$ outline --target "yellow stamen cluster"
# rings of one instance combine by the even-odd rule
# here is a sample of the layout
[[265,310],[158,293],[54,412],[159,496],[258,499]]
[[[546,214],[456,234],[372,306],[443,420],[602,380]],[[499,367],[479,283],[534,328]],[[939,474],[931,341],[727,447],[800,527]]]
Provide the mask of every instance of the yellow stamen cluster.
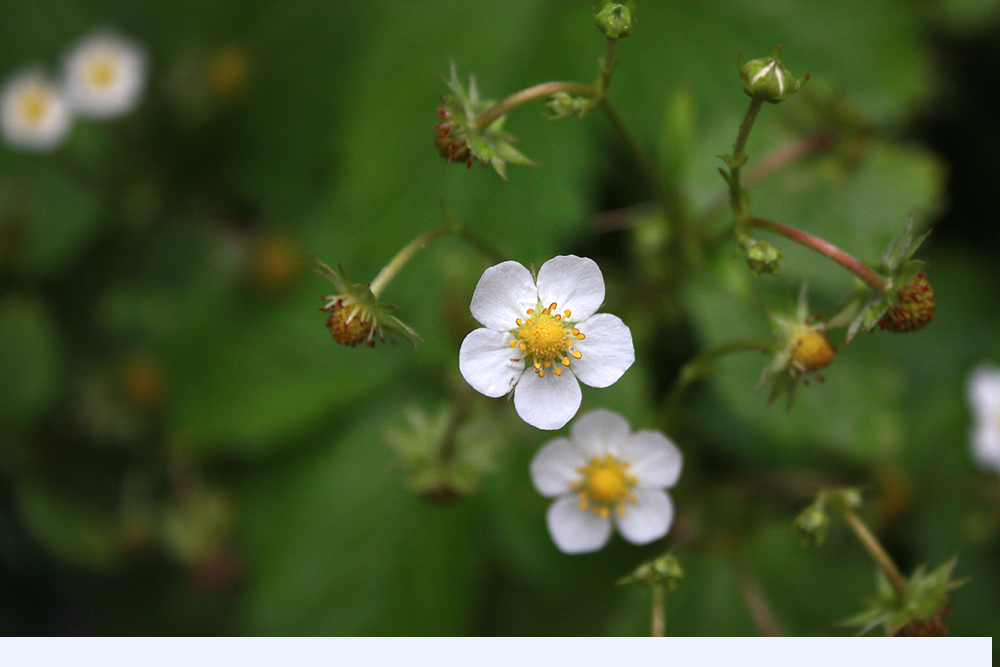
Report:
[[49,102],[48,97],[44,90],[38,89],[31,89],[24,97],[21,103],[21,112],[23,117],[33,123],[41,121],[47,111]]
[[806,325],[802,325],[798,330],[794,331],[792,337],[794,347],[791,352],[792,363],[796,370],[802,373],[806,373],[822,369],[831,363],[836,351],[825,334]]
[[558,377],[562,375],[562,366],[569,367],[572,359],[580,359],[583,355],[574,348],[575,343],[586,338],[569,320],[572,314],[568,309],[561,313],[557,312],[557,303],[551,303],[548,307],[541,309],[531,308],[526,311],[527,318],[516,320],[517,328],[511,331],[515,338],[509,345],[512,348],[520,348],[522,358],[532,365],[539,377],[544,377],[547,369],[551,369],[554,375]]
[[114,60],[106,55],[94,58],[87,68],[87,78],[90,84],[98,88],[102,88],[106,87],[112,83],[116,76],[116,68]]
[[585,466],[576,469],[582,476],[582,480],[570,486],[577,493],[580,509],[607,518],[613,508],[620,517],[626,513],[628,503],[637,503],[636,496],[630,491],[637,483],[637,478],[633,475],[628,474],[629,463],[621,461],[609,454],[602,456],[593,456]]

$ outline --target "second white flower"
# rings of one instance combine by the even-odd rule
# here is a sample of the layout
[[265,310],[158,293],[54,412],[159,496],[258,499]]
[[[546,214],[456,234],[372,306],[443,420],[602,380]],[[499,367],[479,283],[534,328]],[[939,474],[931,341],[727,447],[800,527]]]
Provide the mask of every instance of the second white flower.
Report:
[[635,358],[630,330],[617,316],[595,313],[603,302],[605,294],[603,275],[594,260],[570,255],[556,257],[542,265],[535,280],[524,266],[514,261],[503,262],[486,270],[477,285],[470,308],[473,317],[485,327],[470,332],[461,345],[459,364],[462,374],[473,388],[489,397],[499,397],[512,392],[516,411],[524,421],[540,429],[552,430],[563,427],[578,411],[582,397],[578,381],[593,387],[606,387],[617,381],[632,364]]

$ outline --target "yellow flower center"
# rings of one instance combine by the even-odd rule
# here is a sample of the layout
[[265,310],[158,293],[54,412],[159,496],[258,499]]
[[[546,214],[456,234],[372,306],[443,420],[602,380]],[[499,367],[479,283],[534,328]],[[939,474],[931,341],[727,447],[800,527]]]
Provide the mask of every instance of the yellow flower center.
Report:
[[571,485],[578,496],[580,509],[605,517],[609,516],[613,508],[620,516],[626,513],[626,503],[636,503],[636,496],[630,492],[637,482],[636,476],[628,474],[629,463],[623,462],[608,453],[602,457],[594,455],[585,466],[576,469],[582,476],[582,480]]
[[558,314],[556,302],[543,309],[529,309],[525,312],[528,317],[516,319],[517,328],[511,331],[515,338],[509,345],[513,348],[519,348],[526,363],[531,363],[539,377],[544,377],[546,370],[550,368],[557,377],[563,373],[559,365],[569,367],[572,359],[580,359],[583,355],[573,347],[577,341],[586,338],[568,319],[572,316],[570,309]]
[[29,122],[33,124],[40,122],[44,117],[48,109],[49,103],[48,95],[44,89],[38,87],[34,87],[26,93],[21,101],[20,106],[21,115]]
[[818,370],[824,368],[832,361],[836,351],[826,336],[822,332],[804,325],[794,331],[791,338],[795,341],[795,346],[791,353],[793,362],[799,370],[804,373]]
[[108,86],[113,82],[117,75],[117,69],[114,60],[106,55],[102,55],[93,58],[87,67],[86,74],[87,81],[93,86],[97,88],[104,88]]

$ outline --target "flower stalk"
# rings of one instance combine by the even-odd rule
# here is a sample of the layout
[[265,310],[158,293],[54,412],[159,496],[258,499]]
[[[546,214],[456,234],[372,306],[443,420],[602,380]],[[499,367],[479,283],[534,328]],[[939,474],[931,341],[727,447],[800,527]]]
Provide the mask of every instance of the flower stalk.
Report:
[[885,293],[888,287],[884,278],[852,256],[829,242],[798,229],[772,221],[759,218],[751,217],[745,221],[750,226],[765,229],[782,235],[816,251],[828,257],[839,264],[858,277],[870,287],[880,293]]
[[511,111],[529,102],[547,97],[560,92],[582,95],[596,99],[600,94],[596,86],[574,82],[545,82],[519,91],[496,103],[468,122],[473,131],[482,132],[497,120]]
[[880,569],[886,576],[897,596],[901,601],[908,597],[908,588],[906,580],[876,537],[870,531],[866,525],[851,509],[846,501],[838,494],[832,494],[832,503],[852,531],[872,557]]

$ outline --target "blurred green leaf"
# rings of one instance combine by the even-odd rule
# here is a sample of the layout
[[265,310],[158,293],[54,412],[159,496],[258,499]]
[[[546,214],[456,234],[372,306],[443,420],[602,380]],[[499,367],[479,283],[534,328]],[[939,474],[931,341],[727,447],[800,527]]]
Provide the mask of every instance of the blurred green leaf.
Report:
[[46,410],[60,396],[64,359],[63,345],[54,319],[40,298],[11,294],[0,300],[0,388],[0,423],[7,425],[26,426]]

